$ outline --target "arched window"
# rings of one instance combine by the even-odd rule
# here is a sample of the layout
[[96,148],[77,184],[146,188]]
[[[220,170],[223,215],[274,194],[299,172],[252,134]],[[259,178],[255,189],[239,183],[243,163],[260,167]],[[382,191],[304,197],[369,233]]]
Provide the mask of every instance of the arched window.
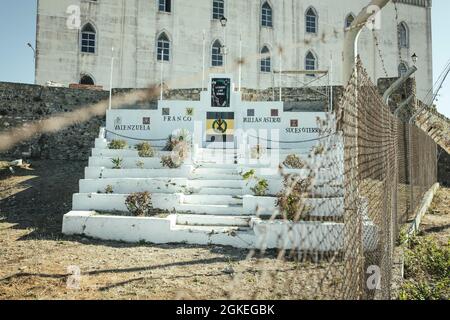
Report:
[[355,17],[351,12],[350,15],[349,13],[345,19],[345,28],[350,28],[351,24],[354,22],[355,18]]
[[261,53],[260,68],[261,72],[271,72],[271,56],[269,48],[266,46],[264,46],[261,51]]
[[[308,51],[305,57],[305,70],[309,71],[313,71],[317,70],[317,59],[315,55],[310,51]],[[313,73],[309,74],[306,75],[309,76],[313,77],[316,75]]]
[[317,33],[318,26],[318,17],[317,13],[315,9],[311,7],[306,12],[305,18],[306,26],[306,32],[309,33]]
[[405,62],[401,62],[398,67],[398,69],[399,77],[400,77],[404,76],[407,72],[408,71],[408,67],[406,63]]
[[399,41],[399,46],[402,48],[408,48],[409,46],[409,30],[407,25],[405,22],[401,22],[398,27]]
[[212,48],[212,66],[215,67],[219,67],[223,66],[223,62],[222,45],[220,41],[218,40],[217,40],[213,43]]
[[222,18],[225,14],[225,5],[224,0],[213,0],[213,19],[218,20]]
[[81,30],[81,52],[86,53],[95,53],[96,51],[96,31],[92,24],[88,23],[86,24],[85,24]]
[[272,9],[269,3],[267,2],[266,2],[262,5],[261,22],[262,26],[265,27],[271,27],[273,26],[273,22]]
[[170,61],[170,41],[167,35],[163,31],[159,36],[157,40],[157,60],[160,61]]
[[81,79],[80,80],[79,84],[84,85],[95,85],[94,81],[91,76],[87,75],[82,75]]

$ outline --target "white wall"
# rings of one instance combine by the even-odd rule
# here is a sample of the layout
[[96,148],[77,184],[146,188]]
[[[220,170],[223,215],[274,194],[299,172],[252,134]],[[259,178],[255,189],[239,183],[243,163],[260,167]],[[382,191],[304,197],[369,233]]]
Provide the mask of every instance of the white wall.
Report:
[[[116,68],[114,76],[114,87],[144,87],[159,82],[161,64],[156,61],[156,35],[165,30],[172,40],[171,63],[164,63],[166,82],[173,88],[185,88],[200,87],[202,82],[202,47],[203,29],[206,33],[207,52],[206,61],[210,67],[210,47],[215,38],[223,41],[223,30],[219,22],[212,20],[212,0],[179,1],[173,0],[172,14],[157,12],[157,0],[112,0],[95,2],[83,0],[40,0],[38,6],[37,47],[38,51],[36,83],[43,84],[49,80],[66,84],[79,82],[81,72],[90,74],[99,85],[109,88],[109,75],[111,47],[115,46]],[[279,69],[278,47],[283,46],[283,70],[303,70],[305,53],[312,49],[319,58],[319,69],[329,70],[331,57],[333,64],[332,84],[341,84],[342,50],[345,16],[352,11],[355,15],[370,1],[366,0],[349,0],[343,1],[327,0],[313,1],[283,0],[271,1],[274,14],[274,28],[263,28],[259,25],[261,0],[226,0],[226,14],[228,21],[226,43],[229,47],[228,68],[237,77],[236,61],[239,55],[239,38],[242,33],[245,62],[242,79],[244,88],[265,88],[273,85],[272,75],[259,72],[258,54],[263,45],[268,44],[274,55],[272,63],[275,69]],[[429,11],[427,7],[398,3],[398,21],[406,21],[410,31],[410,49],[398,51],[396,20],[394,6],[391,2],[382,12],[382,30],[377,32],[388,76],[397,76],[399,61],[403,60],[411,64],[410,56],[415,53],[419,56],[418,87],[419,97],[423,97],[432,84],[431,27]],[[66,28],[67,6],[76,4],[81,6],[82,22],[92,21],[98,32],[98,52],[94,55],[79,53],[79,31]],[[360,42],[361,55],[365,66],[374,80],[385,76],[372,33],[366,29],[362,35]],[[315,36],[306,35],[304,14],[309,5],[314,5],[319,15],[319,33]],[[407,1],[421,4],[425,1]]]
[[[168,136],[180,129],[185,129],[193,136],[192,141],[200,147],[206,147],[207,112],[234,112],[234,132],[236,147],[245,146],[255,146],[259,144],[263,147],[299,149],[309,150],[317,144],[316,140],[322,135],[317,119],[324,120],[328,115],[324,112],[284,112],[283,102],[242,102],[240,92],[230,91],[230,106],[221,108],[211,106],[211,78],[229,78],[233,84],[232,76],[220,74],[213,74],[209,80],[208,90],[201,92],[200,101],[172,101],[162,100],[158,101],[158,110],[137,110],[115,109],[107,111],[106,126],[108,140],[116,139],[125,140],[131,145],[135,145],[141,140],[151,141],[153,146],[165,146]],[[137,151],[129,150],[122,150],[123,156],[136,156]],[[118,152],[114,150],[103,150],[99,155],[94,148],[93,155],[107,156],[109,152]],[[253,116],[248,116],[248,109],[253,110]],[[293,127],[290,121],[297,121],[298,125]],[[162,114],[164,109],[169,110],[169,115]],[[277,110],[278,115],[272,115],[272,110]],[[188,113],[188,109],[193,109],[193,114]]]

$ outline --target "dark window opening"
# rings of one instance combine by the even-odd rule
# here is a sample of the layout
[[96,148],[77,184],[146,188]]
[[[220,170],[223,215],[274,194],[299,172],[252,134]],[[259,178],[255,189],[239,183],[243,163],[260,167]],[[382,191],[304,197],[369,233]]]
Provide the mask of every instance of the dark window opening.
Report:
[[87,75],[83,75],[80,80],[79,84],[84,85],[95,85],[94,81],[91,77]]

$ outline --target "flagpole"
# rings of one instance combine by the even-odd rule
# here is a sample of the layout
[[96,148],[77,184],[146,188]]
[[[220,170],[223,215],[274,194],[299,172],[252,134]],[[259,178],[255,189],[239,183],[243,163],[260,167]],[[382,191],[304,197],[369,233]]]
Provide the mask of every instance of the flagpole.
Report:
[[162,59],[161,62],[161,66],[160,83],[160,100],[163,100],[163,81],[164,73],[163,75],[164,69],[164,63]]
[[280,48],[280,63],[279,61],[280,67],[279,84],[280,85],[279,92],[279,101],[282,101],[282,52]]
[[109,110],[113,109],[112,108],[112,96],[113,82],[113,78],[114,60],[114,47],[112,47],[111,65],[110,76],[110,82],[109,99]]
[[206,30],[203,30],[203,43],[202,60],[202,91],[204,90],[205,86],[205,58],[206,40]]
[[239,47],[240,45],[239,52],[239,56],[240,54],[239,61],[239,92],[241,92],[242,74],[242,63],[243,65],[242,56],[242,34],[240,34],[240,42]]

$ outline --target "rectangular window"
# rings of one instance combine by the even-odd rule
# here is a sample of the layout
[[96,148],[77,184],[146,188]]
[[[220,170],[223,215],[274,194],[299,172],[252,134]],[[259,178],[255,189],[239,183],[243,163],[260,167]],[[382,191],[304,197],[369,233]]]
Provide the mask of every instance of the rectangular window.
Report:
[[224,4],[224,0],[213,0],[213,19],[219,20],[220,19],[225,15]]
[[159,2],[159,11],[162,12],[171,12],[171,0],[158,0]]
[[262,26],[265,27],[271,27],[273,26],[272,21],[272,11],[270,7],[263,7],[262,10],[262,15],[261,17],[262,21]]
[[311,15],[307,15],[306,18],[306,32],[309,33],[317,33],[317,21],[316,17]]
[[95,40],[96,34],[94,33],[87,32],[83,32],[81,36],[82,36],[81,43],[81,51],[85,53],[95,53],[95,45],[96,47]]
[[170,44],[168,41],[160,40],[158,43],[157,53],[158,61],[169,61],[170,59]]
[[265,58],[261,60],[261,72],[271,72],[271,59],[269,58]]
[[212,66],[215,67],[219,67],[223,66],[223,56],[221,53],[221,48],[219,47],[213,47],[212,50]]

